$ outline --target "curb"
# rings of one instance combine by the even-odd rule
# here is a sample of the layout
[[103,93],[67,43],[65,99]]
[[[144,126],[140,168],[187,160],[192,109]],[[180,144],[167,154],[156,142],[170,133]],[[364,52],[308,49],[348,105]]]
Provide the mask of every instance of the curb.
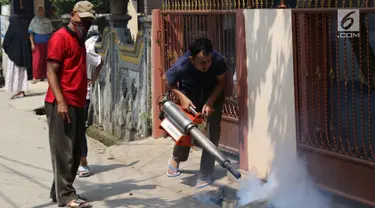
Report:
[[86,130],[86,134],[93,139],[97,140],[98,141],[108,147],[110,146],[122,144],[122,140],[119,138],[115,136],[105,132],[101,127],[94,125],[90,125]]

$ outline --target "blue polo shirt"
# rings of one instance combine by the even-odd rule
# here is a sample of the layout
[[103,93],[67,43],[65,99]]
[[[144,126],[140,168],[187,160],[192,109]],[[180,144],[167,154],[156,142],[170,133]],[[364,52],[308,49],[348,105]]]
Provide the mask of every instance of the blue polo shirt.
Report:
[[175,63],[166,73],[166,78],[168,82],[168,85],[173,86],[178,84],[178,89],[186,95],[191,101],[205,102],[211,94],[215,87],[217,83],[217,76],[224,74],[228,70],[223,57],[219,52],[213,51],[212,56],[212,63],[210,67],[207,72],[202,72],[196,69],[193,65],[189,59],[190,52],[186,53],[178,59]]

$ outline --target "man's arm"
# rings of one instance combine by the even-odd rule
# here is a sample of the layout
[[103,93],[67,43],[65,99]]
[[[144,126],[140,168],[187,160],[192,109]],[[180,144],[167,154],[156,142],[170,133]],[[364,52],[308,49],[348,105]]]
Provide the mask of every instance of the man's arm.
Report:
[[47,73],[46,73],[49,85],[52,91],[57,102],[58,103],[64,103],[65,101],[61,89],[58,77],[58,75],[60,68],[61,64],[63,61],[65,57],[65,50],[64,39],[58,35],[53,35],[49,41],[48,44],[47,65]]
[[168,69],[167,71],[163,76],[163,78],[167,85],[170,91],[174,93],[180,100],[181,96],[185,96],[182,92],[178,90],[177,85],[181,78],[181,73],[177,66],[175,65]]
[[94,83],[98,77],[101,71],[103,64],[104,60],[101,60],[101,61],[100,65],[96,67],[95,72],[93,75],[92,79],[91,80],[92,83]]
[[180,78],[180,71],[176,65],[174,65],[164,73],[163,78],[166,83],[168,87],[172,92],[177,93],[179,92],[177,88],[177,83],[179,82]]
[[177,83],[181,80],[182,72],[176,65],[175,65],[171,67],[163,76],[164,81],[167,83],[169,90],[175,94],[180,101],[182,106],[184,109],[188,109],[189,107],[189,105],[195,107],[193,103],[177,88]]
[[212,107],[215,102],[219,96],[222,92],[225,86],[228,73],[228,70],[224,60],[222,59],[217,63],[217,67],[219,67],[214,70],[217,70],[217,77],[216,75],[217,82],[214,89],[206,103],[208,105]]
[[[87,62],[86,64],[97,67],[95,69],[94,75],[93,73],[92,75],[91,82],[94,83],[99,75],[101,70],[104,63],[104,61],[100,55],[94,52],[87,52]],[[92,73],[90,72],[89,72],[90,74]]]
[[48,61],[47,64],[47,73],[46,73],[49,85],[52,91],[57,102],[58,103],[66,102],[65,101],[60,86],[57,74],[60,67],[60,65],[58,62]]
[[227,72],[224,72],[226,73],[217,76],[217,84],[216,84],[214,89],[206,103],[208,105],[213,106],[216,100],[222,92],[224,88],[226,81],[225,81],[227,76]]

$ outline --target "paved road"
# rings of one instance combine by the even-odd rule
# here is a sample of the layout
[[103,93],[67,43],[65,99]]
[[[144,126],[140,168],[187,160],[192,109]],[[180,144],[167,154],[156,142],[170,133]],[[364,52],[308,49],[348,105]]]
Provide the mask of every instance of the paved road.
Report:
[[[52,180],[51,165],[45,117],[38,117],[30,110],[43,104],[43,91],[45,91],[45,84],[38,84],[32,92],[33,96],[12,101],[9,101],[11,94],[4,92],[0,92],[0,127],[1,131],[0,142],[0,207],[3,208],[7,207],[12,208],[23,207],[27,208],[34,207],[57,207],[51,204],[48,195]],[[95,169],[101,169],[103,173],[111,164],[104,147],[100,144],[90,140],[91,154],[95,156],[90,159],[100,165]],[[100,180],[105,185],[103,174],[98,174],[94,177],[83,180],[78,180],[77,185],[82,189],[83,187],[92,186]],[[109,207],[107,206],[98,206],[101,207]]]
[[[170,180],[165,176],[166,166],[166,161],[169,156],[172,145],[167,141],[167,150],[162,141],[159,149],[153,144],[147,144],[147,140],[141,141],[142,144],[127,145],[115,147],[114,152],[118,152],[120,160],[114,159],[108,148],[90,138],[89,143],[89,160],[92,170],[96,173],[91,177],[77,180],[75,185],[79,193],[89,198],[95,207],[199,207],[200,205],[192,200],[191,196],[196,190],[189,185],[179,183],[178,179]],[[1,132],[0,141],[0,208],[39,208],[58,207],[51,203],[48,197],[50,186],[52,181],[51,164],[45,117],[38,117],[30,110],[42,106],[46,83],[42,83],[32,86],[32,96],[10,101],[11,94],[0,89],[0,128]],[[158,150],[153,154],[152,150],[142,151],[141,149],[133,150],[142,146],[154,147]],[[135,158],[123,155],[124,151],[134,151]],[[165,156],[161,161],[156,159],[161,155]],[[199,167],[196,163],[193,167]]]

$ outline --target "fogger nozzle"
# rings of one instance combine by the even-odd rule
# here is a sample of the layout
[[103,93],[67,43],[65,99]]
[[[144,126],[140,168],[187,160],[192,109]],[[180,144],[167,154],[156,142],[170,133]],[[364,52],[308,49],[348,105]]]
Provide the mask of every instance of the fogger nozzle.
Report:
[[240,172],[231,166],[230,161],[230,160],[225,157],[223,153],[219,151],[215,145],[200,131],[195,127],[191,127],[193,128],[189,129],[189,133],[195,141],[199,143],[202,148],[207,151],[212,155],[213,155],[216,160],[222,167],[226,169],[238,180],[241,176]]

